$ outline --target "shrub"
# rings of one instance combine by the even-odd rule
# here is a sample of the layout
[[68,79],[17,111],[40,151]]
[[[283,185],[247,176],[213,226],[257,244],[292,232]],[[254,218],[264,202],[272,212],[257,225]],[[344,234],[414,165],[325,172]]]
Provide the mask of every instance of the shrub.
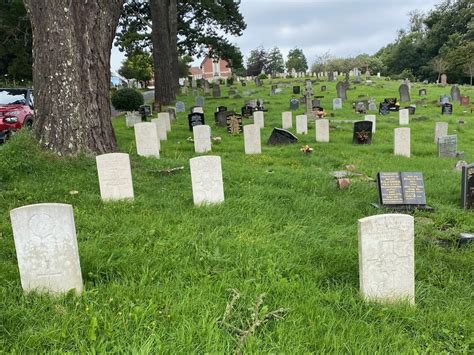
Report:
[[142,93],[134,89],[130,88],[124,88],[118,90],[112,94],[111,100],[112,104],[116,110],[123,111],[137,111],[140,106],[144,104],[144,99]]

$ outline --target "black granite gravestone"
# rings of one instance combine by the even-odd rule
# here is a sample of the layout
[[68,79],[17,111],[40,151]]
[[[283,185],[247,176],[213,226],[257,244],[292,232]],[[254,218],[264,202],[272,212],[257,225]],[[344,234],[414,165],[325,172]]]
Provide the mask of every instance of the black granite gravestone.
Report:
[[295,98],[294,98],[290,100],[290,110],[294,111],[299,109],[299,100]]
[[464,166],[462,169],[461,197],[461,205],[463,209],[474,209],[474,163],[471,164]]
[[384,115],[388,115],[390,112],[390,106],[389,104],[385,102],[381,102],[379,105],[379,114]]
[[203,113],[192,113],[188,115],[188,116],[189,127],[190,131],[193,131],[193,127],[199,125],[203,125],[205,124],[204,115]]
[[441,106],[442,110],[442,112],[441,110],[442,115],[452,115],[453,111],[453,105],[449,103],[446,103]]
[[353,143],[356,144],[371,144],[372,140],[372,130],[373,122],[369,121],[356,121],[355,123],[354,121],[353,138]]
[[246,105],[241,108],[241,115],[246,118],[250,118],[253,117],[254,107],[253,107],[249,105]]
[[215,124],[221,127],[226,127],[227,125],[227,116],[235,113],[232,111],[219,111],[214,113],[215,117]]
[[297,95],[300,94],[301,90],[300,86],[293,86],[293,94]]
[[296,143],[298,140],[298,138],[288,131],[280,128],[274,128],[268,140],[267,144],[270,145],[283,145]]
[[234,113],[231,113],[227,115],[226,120],[227,132],[230,134],[239,134],[243,132],[242,117],[241,115],[238,115]]
[[423,176],[421,172],[392,172],[388,173],[384,172],[379,172],[377,175],[377,186],[380,206],[384,207],[388,207],[396,209],[411,208],[426,208],[426,200]]

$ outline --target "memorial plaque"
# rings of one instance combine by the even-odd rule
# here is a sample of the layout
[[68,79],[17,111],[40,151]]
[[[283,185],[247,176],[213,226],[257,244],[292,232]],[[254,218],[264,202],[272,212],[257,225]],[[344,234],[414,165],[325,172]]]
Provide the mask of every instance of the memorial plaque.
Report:
[[442,115],[452,115],[453,111],[453,105],[449,103],[447,103],[442,105],[442,112],[441,110]]
[[227,132],[230,134],[239,134],[243,132],[242,117],[243,116],[232,113],[227,115],[226,120]]
[[189,130],[192,131],[193,131],[193,127],[199,125],[203,125],[205,124],[204,115],[203,113],[193,113],[188,115],[189,126]]
[[298,110],[299,108],[299,100],[294,98],[290,100],[290,110],[293,111]]
[[297,142],[298,138],[290,132],[286,130],[278,128],[274,128],[270,137],[267,143],[269,145],[279,145],[292,144]]
[[373,123],[370,121],[356,121],[355,123],[354,121],[353,138],[353,143],[356,144],[371,144],[372,140],[372,135]]
[[462,174],[461,197],[461,202],[462,208],[467,209],[474,209],[474,163],[462,168]]
[[377,185],[379,196],[379,201],[381,206],[400,207],[410,207],[425,206],[426,202],[425,191],[424,187],[423,176],[421,172],[391,172],[389,173],[381,172],[377,174]]
[[442,136],[438,137],[438,156],[441,157],[456,157],[457,153],[457,135],[449,135],[445,136]]

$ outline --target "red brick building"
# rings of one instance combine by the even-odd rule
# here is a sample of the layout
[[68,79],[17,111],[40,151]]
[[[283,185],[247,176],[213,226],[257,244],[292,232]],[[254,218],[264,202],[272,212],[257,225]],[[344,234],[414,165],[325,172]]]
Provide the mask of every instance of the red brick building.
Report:
[[202,62],[199,68],[195,67],[190,68],[190,75],[194,77],[192,78],[199,79],[203,78],[211,82],[214,79],[222,79],[231,77],[232,73],[227,61],[222,59],[216,60],[206,56]]

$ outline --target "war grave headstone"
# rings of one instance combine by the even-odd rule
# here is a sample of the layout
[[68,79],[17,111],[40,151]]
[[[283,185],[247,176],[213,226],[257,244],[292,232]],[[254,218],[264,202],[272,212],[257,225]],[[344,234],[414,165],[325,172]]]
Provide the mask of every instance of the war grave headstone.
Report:
[[188,115],[189,130],[192,131],[194,126],[203,125],[205,125],[204,113],[193,113]]
[[348,84],[344,82],[338,82],[336,86],[337,96],[339,98],[343,100],[347,100],[347,93]]
[[306,115],[297,115],[296,118],[296,133],[299,134],[307,134],[308,132],[308,120]]
[[408,215],[398,214],[384,214],[363,218],[358,221],[359,276],[360,284],[360,291],[364,299],[371,301],[388,302],[401,302],[406,301],[411,304],[415,304],[414,229],[414,218]]
[[432,210],[432,207],[426,205],[426,200],[423,176],[422,172],[381,172],[377,174],[377,187],[379,198],[379,204],[371,204],[379,209],[381,207],[396,210],[411,210],[415,209]]
[[372,123],[372,133],[375,133],[376,131],[376,115],[365,115],[365,116],[364,120],[367,121],[371,121]]
[[220,85],[215,83],[213,86],[212,91],[213,98],[220,98],[221,96],[221,92]]
[[221,158],[218,156],[203,156],[190,159],[190,164],[192,185],[193,199],[195,205],[214,204],[224,202],[224,192],[222,175]]
[[161,112],[159,113],[158,114],[158,119],[162,118],[165,122],[166,124],[166,128],[167,132],[170,132],[171,130],[171,123],[170,114],[167,112]]
[[290,132],[286,130],[278,128],[274,128],[267,142],[268,145],[280,145],[293,144],[297,142],[298,142],[298,138]]
[[438,139],[438,156],[441,157],[456,157],[457,153],[457,135],[449,135],[445,136],[440,136]]
[[200,107],[204,107],[205,99],[203,96],[196,96],[195,103],[196,106]]
[[138,156],[150,157],[154,157],[159,158],[160,140],[159,142],[157,129],[155,123],[151,122],[144,122],[135,124],[134,129],[135,133],[136,147]]
[[468,96],[462,96],[460,102],[461,106],[468,106],[470,103],[470,97]]
[[371,144],[372,140],[372,125],[373,125],[371,121],[356,121],[355,123],[354,121],[353,136],[353,144]]
[[315,127],[316,133],[315,131],[316,137],[316,142],[325,142],[323,143],[329,142],[329,120],[325,119],[319,119],[315,120]]
[[447,80],[447,76],[446,74],[442,74],[441,77],[441,84],[442,86],[446,86],[448,84]]
[[97,156],[96,161],[99,183],[101,199],[104,201],[114,201],[126,199],[133,199],[134,195],[130,161],[129,155],[124,153],[110,153]]
[[411,151],[411,147],[410,128],[398,128],[394,129],[394,155],[409,157],[410,157]]
[[243,129],[242,116],[234,113],[229,113],[226,118],[226,122],[227,132],[230,134],[239,134],[243,132]]
[[409,110],[407,109],[402,109],[400,110],[399,111],[399,125],[408,125],[409,123]]
[[452,100],[456,102],[460,102],[461,98],[461,95],[459,87],[457,85],[453,85],[451,89],[451,94]]
[[264,112],[262,111],[255,111],[253,114],[253,119],[254,123],[258,125],[262,128],[264,128]]
[[142,122],[142,121],[141,117],[134,113],[127,113],[125,118],[126,120],[126,127],[129,128],[133,127],[136,124]]
[[299,109],[299,100],[295,98],[291,98],[293,99],[290,99],[290,109],[291,111],[295,111]]
[[474,163],[462,167],[462,171],[461,194],[461,205],[463,209],[474,209]]
[[419,92],[419,96],[426,96],[427,92],[427,90],[423,88],[424,89],[420,89]]
[[442,115],[452,115],[453,111],[453,105],[449,103],[446,103],[441,106],[441,111]]
[[343,103],[341,98],[334,98],[333,101],[333,110],[343,109],[342,108],[342,103]]
[[208,152],[212,150],[211,143],[211,130],[210,126],[206,125],[197,125],[193,127],[193,136],[195,152],[198,153],[204,153]]
[[185,106],[184,102],[180,101],[176,102],[176,111],[179,113],[185,112]]
[[67,204],[45,203],[25,206],[11,210],[10,215],[22,289],[26,292],[35,291],[40,293],[61,294],[73,290],[78,294],[82,293],[83,286],[78,247],[72,206]]
[[298,95],[300,94],[301,90],[300,86],[293,86],[293,94]]
[[448,123],[446,122],[436,122],[435,126],[434,143],[438,144],[438,138],[442,136],[447,136],[448,134]]
[[245,125],[243,129],[244,135],[244,144],[245,154],[261,154],[261,136],[260,127],[254,123],[250,125]]
[[282,127],[283,129],[287,129],[292,128],[292,112],[290,111],[286,112],[282,112]]
[[400,100],[400,102],[409,102],[411,101],[410,98],[409,86],[406,84],[401,84],[399,88]]
[[152,119],[152,123],[155,124],[155,127],[159,141],[166,141],[167,139],[167,125],[166,120],[162,117],[156,119]]

